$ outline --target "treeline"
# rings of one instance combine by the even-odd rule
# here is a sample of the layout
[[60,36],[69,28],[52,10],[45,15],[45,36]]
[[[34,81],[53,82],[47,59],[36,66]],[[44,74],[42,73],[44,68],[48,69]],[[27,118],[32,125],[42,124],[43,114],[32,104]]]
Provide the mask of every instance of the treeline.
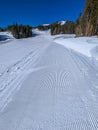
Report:
[[15,24],[7,27],[7,31],[8,31],[12,32],[13,36],[17,39],[24,38],[32,37],[32,27],[28,25],[23,25]]
[[50,25],[40,25],[36,27],[41,31],[47,30],[50,29]]
[[[56,22],[49,25],[40,25],[34,28],[37,28],[42,31],[50,29],[51,31],[51,35],[62,34],[76,34],[76,36],[88,36],[97,35],[98,37],[98,0],[86,0],[85,5],[85,7],[83,13],[81,13],[79,17],[76,21],[77,22],[66,21],[66,22],[62,24],[61,22]],[[6,31],[4,30],[11,31],[14,37],[18,39],[20,38],[24,38],[31,37],[32,35],[32,27],[28,25],[24,25],[14,24],[15,25],[8,26],[6,29],[0,28],[0,31]]]
[[86,0],[85,2],[85,6],[83,11],[84,12],[80,14],[78,20],[77,18],[76,22],[72,22],[68,21],[63,25],[58,22],[56,22],[52,24],[51,25],[50,27],[51,31],[51,35],[62,34],[73,34],[73,33],[77,35],[75,36],[90,36],[97,35],[98,37],[98,0]]
[[49,25],[40,25],[35,28],[37,28],[41,31],[47,30],[50,29],[51,31],[50,30],[51,34],[51,35],[62,34],[74,34],[75,32],[76,23],[70,21],[66,21],[63,25],[59,22],[56,22]]
[[85,6],[83,12],[84,13],[81,13],[76,21],[77,22],[74,22],[66,21],[65,24],[62,25],[60,22],[54,22],[56,23],[51,24],[50,28],[51,30],[51,35],[62,34],[73,34],[73,33],[77,35],[75,36],[90,36],[97,35],[98,37],[98,0],[86,0],[85,2]]
[[58,22],[51,24],[51,35],[62,34],[74,34],[75,32],[75,28],[76,24],[75,23],[70,21],[66,21],[65,24],[62,25],[62,24]]
[[98,0],[86,0],[86,1],[83,13],[81,14],[77,20],[77,24],[75,33],[76,33],[77,36],[88,36],[97,35],[98,37]]

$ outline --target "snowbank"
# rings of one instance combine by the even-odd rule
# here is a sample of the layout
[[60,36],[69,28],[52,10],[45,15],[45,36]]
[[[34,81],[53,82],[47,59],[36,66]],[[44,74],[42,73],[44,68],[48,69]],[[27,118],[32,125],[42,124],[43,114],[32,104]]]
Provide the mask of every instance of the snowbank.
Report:
[[13,39],[14,38],[10,32],[0,32],[0,44],[5,43]]
[[68,48],[78,52],[89,57],[93,57],[98,60],[98,38],[94,37],[86,37],[72,38],[71,36],[71,39],[69,34],[69,39],[67,34],[67,37],[63,36],[58,36],[60,37],[54,38],[54,40],[55,42]]

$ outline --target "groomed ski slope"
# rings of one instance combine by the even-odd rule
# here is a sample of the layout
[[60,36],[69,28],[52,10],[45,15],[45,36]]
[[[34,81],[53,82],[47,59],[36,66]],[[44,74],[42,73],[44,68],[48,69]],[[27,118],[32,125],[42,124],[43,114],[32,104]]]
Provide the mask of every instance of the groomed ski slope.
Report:
[[[10,63],[10,57],[8,57],[9,61],[6,64],[6,56],[2,59],[2,63],[4,66],[1,71],[0,78],[0,130],[98,130],[98,70],[95,63],[87,57],[86,57],[81,54],[56,43],[53,37],[49,36],[49,34],[43,32],[32,38],[24,40],[14,40],[4,45],[0,46],[0,48],[5,48],[9,50],[7,53],[13,54]],[[12,44],[14,44],[18,47],[13,48],[15,47]],[[13,46],[10,48],[11,44]]]

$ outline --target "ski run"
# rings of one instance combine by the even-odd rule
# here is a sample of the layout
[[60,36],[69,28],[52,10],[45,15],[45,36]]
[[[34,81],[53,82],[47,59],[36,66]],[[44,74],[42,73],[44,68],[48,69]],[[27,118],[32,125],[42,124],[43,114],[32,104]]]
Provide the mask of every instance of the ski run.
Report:
[[74,35],[64,35],[50,36],[49,31],[42,31],[34,30],[35,35],[31,38],[18,40],[14,39],[9,33],[0,34],[10,37],[9,39],[4,42],[0,41],[0,130],[98,130],[98,60],[98,40],[96,37],[92,37],[74,38]]

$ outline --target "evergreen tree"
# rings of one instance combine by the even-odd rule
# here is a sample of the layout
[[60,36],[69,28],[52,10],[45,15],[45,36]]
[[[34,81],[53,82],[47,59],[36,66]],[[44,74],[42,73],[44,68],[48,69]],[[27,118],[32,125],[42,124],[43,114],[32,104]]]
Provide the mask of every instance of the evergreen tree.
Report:
[[62,34],[74,34],[75,32],[75,28],[76,24],[74,22],[66,21],[66,23],[62,25],[62,24],[58,22],[51,24],[51,28],[50,26],[51,30],[51,35]]
[[78,18],[77,22],[76,33],[77,36],[81,36],[81,34],[84,36],[98,35],[98,0],[86,0],[85,6],[82,16]]
[[16,23],[17,24],[12,25],[7,28],[7,30],[11,31],[13,35],[16,39],[25,38],[32,37],[32,27],[31,27],[28,25],[20,25]]

